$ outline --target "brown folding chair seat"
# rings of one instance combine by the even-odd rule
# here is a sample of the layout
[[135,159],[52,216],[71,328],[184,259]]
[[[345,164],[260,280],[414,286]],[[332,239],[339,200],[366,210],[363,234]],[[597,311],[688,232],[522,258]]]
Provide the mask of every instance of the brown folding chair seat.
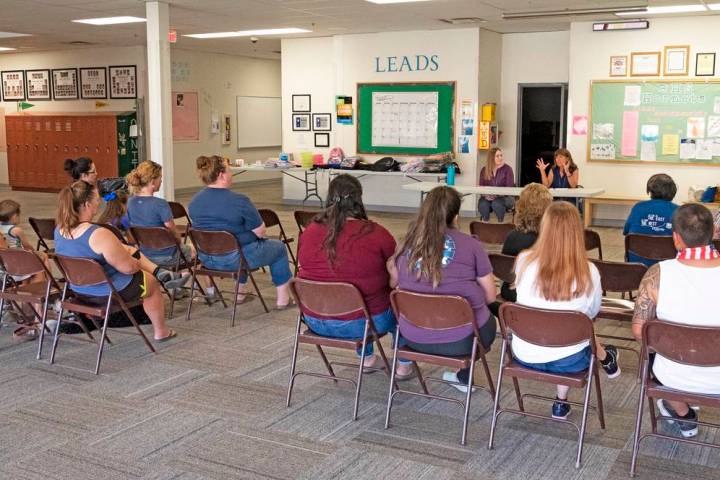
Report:
[[[538,309],[507,302],[500,307],[500,324],[503,341],[490,436],[488,448],[492,450],[497,421],[500,415],[507,412],[520,415],[546,419],[572,425],[578,430],[578,446],[575,467],[580,467],[588,410],[592,408],[596,408],[601,428],[605,429],[604,414],[594,339],[593,323],[587,316],[579,312]],[[526,341],[539,346],[556,347],[575,345],[584,341],[590,341],[591,355],[589,368],[583,372],[567,374],[547,373],[528,368],[514,361],[510,347],[511,335],[516,335]],[[552,384],[585,389],[583,403],[568,401],[566,403],[583,407],[581,422],[578,424],[569,420],[555,419],[550,416],[527,412],[524,407],[523,398],[532,398],[555,402],[556,398],[530,394],[521,394],[517,378]],[[519,409],[501,408],[499,403],[501,395],[502,381],[505,375],[512,377]],[[597,407],[590,406],[590,396],[593,379],[596,387]]]
[[[638,402],[630,474],[635,475],[640,442],[647,437],[654,437],[701,446],[720,448],[720,444],[690,439],[659,433],[657,428],[658,418],[655,408],[655,399],[662,399],[713,408],[720,408],[720,395],[708,395],[677,390],[660,384],[652,378],[650,370],[650,354],[657,354],[674,362],[699,367],[720,367],[720,327],[707,327],[687,325],[655,320],[644,324],[642,334],[642,347],[643,351],[641,385]],[[651,424],[651,431],[641,435],[644,404],[646,397],[648,402]],[[720,429],[720,424],[696,421],[682,420],[690,423]],[[716,434],[707,438],[717,438]],[[661,415],[660,420],[667,418]]]
[[55,249],[50,247],[47,241],[54,241],[55,220],[50,218],[39,218],[29,217],[28,221],[31,227],[38,238],[38,242],[36,248],[38,251],[42,248],[45,252],[53,252]]
[[298,265],[294,254],[290,245],[290,243],[294,242],[294,238],[287,236],[279,217],[276,212],[270,209],[259,209],[258,211],[267,229],[277,226],[279,229],[279,234],[274,238],[283,242],[286,246],[292,263],[296,270]]
[[307,211],[297,210],[292,213],[298,226],[300,233],[309,225],[314,217],[321,212],[317,211]]
[[598,250],[598,257],[601,261],[603,259],[602,252],[602,248],[600,235],[595,231],[588,229],[584,229],[585,245],[585,250],[590,251],[596,249]]
[[196,257],[192,264],[191,270],[192,278],[191,290],[186,319],[190,320],[191,310],[197,282],[197,276],[208,276],[224,307],[227,308],[227,304],[221,290],[215,282],[215,277],[222,278],[230,278],[235,281],[232,318],[232,326],[234,326],[237,307],[237,297],[242,276],[247,274],[253,285],[255,293],[246,292],[247,295],[256,295],[260,300],[266,313],[270,312],[252,274],[258,270],[249,267],[237,238],[228,231],[213,231],[201,230],[191,227],[187,232],[198,255],[202,253],[209,256],[222,255],[238,252],[240,260],[239,269],[235,271],[216,270],[204,267]]
[[[94,373],[98,375],[105,341],[109,340],[107,336],[108,322],[111,314],[121,311],[127,316],[150,351],[155,353],[155,349],[142,330],[129,309],[142,304],[142,297],[130,302],[125,302],[118,293],[102,267],[98,262],[92,259],[55,255],[54,259],[66,280],[62,293],[60,311],[58,315],[58,322],[66,321],[62,317],[64,310],[87,315],[101,332],[101,337],[98,343],[98,348]],[[77,286],[93,286],[105,284],[111,289],[105,305],[98,305],[86,302],[82,296],[71,291],[69,287],[70,284]],[[50,360],[50,364],[54,363],[55,357],[60,335],[60,324],[55,330]],[[102,319],[102,324],[98,323],[97,319]]]
[[[418,352],[407,346],[399,347],[399,339],[404,331],[399,321],[394,344],[394,355],[391,372],[391,380],[386,413],[385,428],[389,428],[392,403],[396,395],[405,394],[447,401],[459,404],[464,408],[463,424],[460,444],[465,445],[467,437],[467,426],[472,392],[475,387],[486,389],[493,398],[495,389],[485,355],[486,351],[482,345],[473,310],[467,300],[461,296],[423,294],[400,290],[396,290],[391,293],[391,302],[396,318],[402,317],[409,323],[418,328],[422,328],[428,331],[439,331],[472,325],[473,337],[472,351],[470,355],[455,357]],[[458,369],[470,368],[468,385],[431,377],[424,379],[416,362],[421,362]],[[422,390],[418,392],[400,389],[394,382],[397,363],[400,359],[412,361]],[[462,385],[468,387],[464,402],[451,397],[430,394],[426,382]],[[479,358],[483,366],[488,384],[485,388],[474,383],[474,365]]]
[[660,236],[636,234],[631,234],[625,235],[625,261],[628,262],[628,254],[631,252],[639,256],[650,260],[659,261],[675,258],[677,254],[677,250],[675,247],[672,236]]
[[502,245],[510,231],[516,229],[513,223],[489,223],[477,221],[470,222],[470,233],[485,244],[496,245]]
[[[382,359],[385,373],[389,374],[390,367],[380,340],[385,334],[377,334],[372,317],[360,291],[353,284],[340,282],[322,282],[293,278],[290,282],[290,291],[301,311],[306,310],[325,317],[334,318],[358,312],[358,318],[365,317],[365,331],[363,337],[352,339],[331,338],[315,334],[309,328],[301,332],[304,314],[299,314],[296,328],[286,405],[290,406],[292,391],[296,377],[302,375],[331,379],[335,382],[339,380],[353,384],[355,388],[355,392],[352,419],[356,420],[357,416],[363,372],[379,370],[362,368],[365,357],[365,348],[368,343],[375,343]],[[309,344],[315,346],[329,374],[296,370],[298,350],[300,344]],[[330,362],[321,347],[329,347],[355,351],[361,348],[361,356],[359,364],[340,362]],[[355,380],[336,375],[333,366],[344,366],[357,368],[357,376]]]
[[179,219],[185,219],[186,224],[176,224],[176,228],[181,237],[184,243],[187,241],[187,233],[189,228],[192,227],[192,222],[185,208],[181,203],[173,201],[168,201],[174,220]]

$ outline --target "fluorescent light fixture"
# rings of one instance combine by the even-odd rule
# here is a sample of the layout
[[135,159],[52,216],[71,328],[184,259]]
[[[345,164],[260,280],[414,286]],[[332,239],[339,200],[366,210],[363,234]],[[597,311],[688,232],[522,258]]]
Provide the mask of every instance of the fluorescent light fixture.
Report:
[[19,37],[32,36],[29,34],[11,32],[0,32],[0,38],[8,38]]
[[632,20],[626,22],[622,21],[618,22],[602,22],[593,24],[593,31],[609,31],[626,30],[649,29],[649,20]]
[[368,2],[376,4],[390,4],[407,3],[411,3],[420,2],[431,1],[429,0],[365,0]]
[[146,22],[145,18],[136,17],[132,16],[119,16],[115,17],[91,18],[85,19],[81,19],[73,20],[73,22],[94,25],[110,25],[131,23],[135,23]]
[[16,50],[15,48],[7,47],[0,47],[0,51],[12,51]]
[[[689,5],[681,5],[659,6],[648,6],[644,12],[639,12],[644,15],[661,14],[682,13],[703,12],[707,11],[705,5],[697,4],[691,4]],[[625,12],[617,12],[616,15],[621,16],[635,15],[637,13]]]
[[505,20],[518,19],[526,19],[550,17],[560,17],[584,15],[609,14],[622,14],[635,15],[645,12],[647,7],[643,5],[637,6],[605,7],[594,8],[578,9],[551,10],[543,11],[529,11],[502,13],[501,17]]
[[225,38],[255,36],[278,35],[302,33],[306,33],[311,32],[311,30],[296,28],[279,28],[275,29],[268,29],[252,30],[229,32],[199,33],[201,34],[187,34],[182,36],[203,39]]
[[711,10],[716,11],[720,10],[720,3],[714,3],[712,4],[707,4],[706,6]]

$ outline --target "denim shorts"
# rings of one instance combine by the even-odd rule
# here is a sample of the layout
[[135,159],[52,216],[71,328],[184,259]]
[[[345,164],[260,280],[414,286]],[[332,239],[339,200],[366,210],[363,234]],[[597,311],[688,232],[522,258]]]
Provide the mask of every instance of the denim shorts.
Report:
[[544,363],[525,363],[514,357],[514,361],[523,366],[531,369],[543,372],[563,374],[564,373],[577,373],[585,370],[590,366],[591,350],[588,345],[581,351],[567,357],[550,362]]
[[[171,255],[146,255],[146,257],[154,263],[161,267],[168,269],[173,269],[177,263],[179,255],[178,251],[176,248]],[[185,258],[190,261],[192,257],[192,251],[190,246],[186,244],[181,244],[181,249]]]

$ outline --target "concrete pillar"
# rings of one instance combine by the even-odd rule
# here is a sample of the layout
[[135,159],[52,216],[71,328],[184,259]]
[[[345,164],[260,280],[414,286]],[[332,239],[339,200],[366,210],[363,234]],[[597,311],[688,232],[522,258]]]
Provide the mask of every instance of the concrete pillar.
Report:
[[172,132],[171,88],[171,69],[170,46],[168,39],[169,23],[169,4],[159,1],[148,1],[146,5],[147,53],[148,88],[147,107],[149,114],[146,130],[149,130],[149,158],[163,166],[163,182],[162,187],[158,194],[168,200],[174,200],[174,174]]

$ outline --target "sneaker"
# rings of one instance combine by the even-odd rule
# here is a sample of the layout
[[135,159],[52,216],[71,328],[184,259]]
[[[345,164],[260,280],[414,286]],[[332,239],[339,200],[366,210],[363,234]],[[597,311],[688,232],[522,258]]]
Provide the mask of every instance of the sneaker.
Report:
[[[454,388],[463,393],[467,393],[468,389],[466,385],[460,383],[464,381],[458,378],[457,372],[447,371],[443,373],[442,379],[448,382],[457,382],[461,384],[451,384]],[[473,392],[477,389],[473,388]]]
[[562,402],[559,398],[553,403],[552,410],[552,418],[566,420],[570,412],[571,408],[570,404]]
[[59,323],[58,320],[53,319],[49,319],[47,320],[46,321],[46,327],[50,335],[54,335],[56,330]]
[[619,353],[616,347],[612,345],[606,345],[605,350],[607,355],[604,361],[600,361],[602,367],[609,379],[613,379],[617,377],[622,373],[618,364]]
[[162,282],[165,288],[169,290],[182,287],[190,280],[191,276],[188,274],[181,274],[178,272],[174,272],[164,269],[160,269],[157,274],[157,279]]
[[667,403],[662,399],[658,399],[656,403],[661,415],[668,418],[667,422],[671,424],[675,423],[677,421],[681,434],[685,438],[690,438],[696,436],[698,432],[698,428],[697,424],[686,422],[682,420],[698,421],[697,413],[691,407],[685,416],[681,416],[673,409],[669,403]]

